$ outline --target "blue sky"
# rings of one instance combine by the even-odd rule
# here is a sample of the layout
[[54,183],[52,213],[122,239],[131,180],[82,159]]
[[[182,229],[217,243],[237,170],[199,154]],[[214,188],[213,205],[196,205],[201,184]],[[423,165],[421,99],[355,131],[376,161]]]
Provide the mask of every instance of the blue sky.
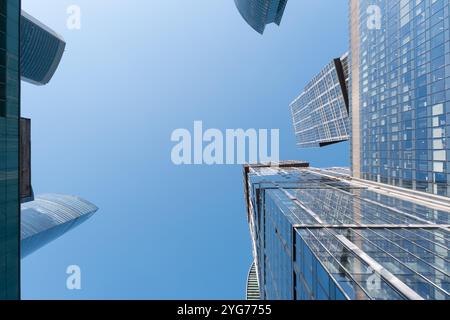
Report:
[[[170,141],[171,132],[178,128],[192,129],[194,120],[201,120],[206,128],[230,129],[241,128],[280,128],[280,159],[308,160],[315,166],[348,165],[348,143],[319,150],[296,149],[288,105],[298,95],[305,84],[327,63],[348,50],[347,2],[343,0],[289,1],[280,27],[269,25],[263,37],[247,26],[237,11],[232,0],[126,0],[39,0],[23,0],[23,8],[64,36],[68,44],[61,64],[50,84],[44,87],[22,86],[22,114],[32,119],[32,176],[35,193],[55,192],[79,195],[101,208],[91,220],[22,261],[22,297],[29,299],[244,299],[246,277],[252,258],[243,197],[242,170],[241,166],[174,166],[170,157],[174,143]],[[82,291],[66,290],[66,267],[73,264],[79,265],[82,272]],[[68,30],[66,8],[74,4],[80,6],[82,13],[81,30]]]

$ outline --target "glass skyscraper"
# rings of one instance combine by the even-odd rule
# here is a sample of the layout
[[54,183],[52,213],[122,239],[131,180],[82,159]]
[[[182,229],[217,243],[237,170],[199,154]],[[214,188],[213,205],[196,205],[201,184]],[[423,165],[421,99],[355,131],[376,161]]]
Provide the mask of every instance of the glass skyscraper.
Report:
[[[343,168],[325,169],[310,168],[306,163],[282,163],[277,166],[255,165],[245,166],[244,175],[248,214],[259,291],[261,299],[355,299],[359,300],[372,299],[450,300],[450,273],[449,256],[450,224],[449,149],[450,119],[450,5],[448,0],[349,0],[350,34],[350,49],[348,59],[342,61],[342,70],[347,70],[349,77],[347,81],[349,122],[347,136],[351,142],[351,170]],[[327,120],[313,116],[314,109],[330,102],[328,92],[333,86],[333,77],[323,75],[334,72],[332,63],[309,84],[306,90],[291,106],[299,147],[320,146],[320,135],[313,130],[314,126],[326,132],[320,125]]]
[[[65,43],[62,37],[39,21],[22,10],[20,21],[20,68],[21,80],[37,85],[45,85],[50,81],[56,71],[64,53]],[[33,201],[34,197],[33,189],[31,183],[31,119],[20,118],[20,192],[21,202]]]
[[[450,49],[449,42],[450,6],[448,0],[379,0],[375,1],[361,0],[351,0],[350,4],[351,56],[351,81],[352,93],[351,98],[352,132],[352,160],[353,176],[443,196],[450,196],[449,178],[450,150],[448,143],[450,136]],[[376,23],[371,25],[372,19],[380,19],[379,28]]]
[[287,162],[274,167],[261,165],[245,165],[244,178],[249,222],[255,260],[257,280],[261,299],[306,300],[363,300],[376,299],[395,300],[450,299],[450,267],[449,263],[450,219],[450,199],[418,193],[412,197],[402,188],[351,178],[347,169],[315,169],[302,162],[297,163]]
[[348,53],[339,58],[335,59],[326,66],[318,75],[314,77],[299,96],[292,102],[290,106],[296,139],[298,147],[304,148],[315,147],[321,147],[348,140],[350,132],[349,113],[349,101],[347,85],[348,79]]
[[[64,50],[65,44],[61,37],[32,17],[21,11],[21,0],[1,0],[0,5],[0,300],[11,299],[20,299],[20,255],[25,256],[49,241],[64,233],[83,221],[95,212],[96,207],[79,199],[62,196],[45,196],[35,200],[31,184],[31,120],[20,117],[20,79],[39,85],[45,84],[50,80],[57,68]],[[23,204],[21,220],[21,202],[33,201]]]
[[[20,118],[20,195],[22,204],[21,209],[21,257],[24,257],[67,232],[94,214],[98,210],[95,206],[77,197],[51,194],[41,196],[35,199],[31,181],[31,119]],[[61,60],[65,47],[65,43],[62,37],[26,12],[22,11],[20,19],[20,69],[21,79],[36,85],[45,85],[51,80]]]
[[45,85],[50,81],[56,71],[64,52],[66,43],[62,37],[42,23],[22,10],[20,25],[21,37],[20,41],[21,63],[21,72],[22,80],[38,85]]
[[20,299],[20,293],[20,207],[19,184],[19,129],[20,107],[20,86],[19,41],[20,0],[1,0],[0,5],[0,299]]
[[21,254],[22,258],[27,256],[52,241],[73,229],[91,217],[98,209],[95,205],[78,197],[66,195],[50,194],[37,196],[34,201],[29,202],[22,204],[21,217]]
[[267,24],[274,23],[280,25],[283,14],[288,0],[235,0],[235,4],[241,15],[248,24],[256,31],[261,34],[263,34]]

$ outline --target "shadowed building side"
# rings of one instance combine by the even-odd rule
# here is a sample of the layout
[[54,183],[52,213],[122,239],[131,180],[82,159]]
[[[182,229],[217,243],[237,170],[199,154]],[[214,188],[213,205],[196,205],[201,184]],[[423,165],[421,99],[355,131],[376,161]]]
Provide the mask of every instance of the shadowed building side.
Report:
[[32,186],[31,181],[31,120],[26,118],[21,118],[20,121],[20,184],[19,182],[20,190],[20,198],[22,203],[34,200],[34,195]]
[[20,0],[0,0],[0,7],[0,276],[0,300],[13,300],[20,299],[20,258],[19,253],[20,237],[19,233],[20,227],[19,162],[19,150],[20,146],[19,137],[20,100],[19,43]]
[[281,20],[288,0],[235,0],[236,7],[245,21],[256,31],[261,34],[263,34],[267,24],[274,23],[280,26]]
[[45,85],[50,81],[57,69],[62,58],[66,44],[62,37],[26,12],[22,11],[20,24],[21,34],[20,43],[21,63],[21,76],[24,81],[37,85]]
[[21,209],[21,253],[22,259],[52,241],[58,238],[82,223],[92,216],[98,209],[95,205],[78,197],[66,195],[48,194],[39,196],[33,201],[22,204]]

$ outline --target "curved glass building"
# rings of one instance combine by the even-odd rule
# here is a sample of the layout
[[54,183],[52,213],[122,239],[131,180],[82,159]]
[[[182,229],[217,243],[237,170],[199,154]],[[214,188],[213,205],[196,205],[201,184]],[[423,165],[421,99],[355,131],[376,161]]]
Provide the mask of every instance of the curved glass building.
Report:
[[21,209],[21,258],[25,257],[71,230],[91,217],[98,209],[95,205],[78,197],[66,195],[51,194],[47,194],[36,197],[34,201],[22,204]]
[[21,74],[22,80],[38,85],[45,85],[51,80],[62,58],[66,44],[63,38],[52,30],[30,15],[22,11],[20,26],[21,37],[20,38],[21,70]]
[[235,4],[241,15],[248,24],[256,31],[261,34],[263,34],[266,25],[271,23],[275,23],[280,26],[281,20],[288,0],[235,0]]

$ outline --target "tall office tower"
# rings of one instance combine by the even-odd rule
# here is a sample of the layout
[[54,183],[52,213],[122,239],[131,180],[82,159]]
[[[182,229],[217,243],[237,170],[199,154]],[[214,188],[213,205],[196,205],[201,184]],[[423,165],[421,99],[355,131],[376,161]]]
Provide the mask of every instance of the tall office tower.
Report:
[[29,82],[36,85],[45,85],[50,81],[56,71],[59,64],[62,58],[66,44],[62,37],[45,25],[22,10],[20,25],[21,36],[20,41],[21,65],[21,72],[22,80]]
[[350,132],[349,113],[349,101],[347,85],[349,76],[348,71],[348,53],[339,58],[335,59],[331,62],[316,76],[311,80],[300,95],[292,102],[290,106],[296,138],[297,146],[302,148],[317,147],[321,147],[348,140]]
[[380,299],[392,300],[403,299],[419,300],[424,299],[450,299],[450,266],[449,262],[450,222],[450,199],[408,190],[367,180],[353,179],[346,169],[315,169],[302,162],[297,163],[287,162],[275,167],[260,165],[244,166],[244,179],[249,223],[256,269],[257,285],[261,299],[307,299],[357,300]]
[[21,229],[21,254],[22,258],[27,256],[52,241],[73,229],[91,217],[98,209],[95,205],[78,197],[66,195],[48,194],[37,196],[34,201],[22,204]]
[[437,0],[410,1],[406,0],[350,0],[351,74],[352,164],[353,176],[443,196],[450,196],[450,151],[448,143],[450,136],[450,101],[449,81],[450,77],[449,16],[450,5],[448,1]]
[[20,0],[1,0],[0,5],[0,299],[20,299],[20,258],[19,254],[20,242],[20,207],[19,184],[19,129],[20,107],[19,25],[20,17]]
[[261,34],[263,34],[267,24],[274,23],[280,25],[285,8],[288,0],[235,0],[235,4],[241,15],[248,24],[256,31]]

